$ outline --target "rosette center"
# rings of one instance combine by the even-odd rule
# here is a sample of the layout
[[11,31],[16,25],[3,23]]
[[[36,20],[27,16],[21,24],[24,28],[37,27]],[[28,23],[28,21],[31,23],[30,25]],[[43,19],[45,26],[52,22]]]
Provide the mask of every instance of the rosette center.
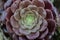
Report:
[[30,26],[34,23],[35,19],[35,14],[32,12],[27,12],[23,18],[23,21],[26,26]]
[[34,27],[37,21],[37,16],[34,12],[30,11],[29,11],[27,12],[26,12],[22,18],[21,23],[22,25],[23,23],[24,27],[30,29]]

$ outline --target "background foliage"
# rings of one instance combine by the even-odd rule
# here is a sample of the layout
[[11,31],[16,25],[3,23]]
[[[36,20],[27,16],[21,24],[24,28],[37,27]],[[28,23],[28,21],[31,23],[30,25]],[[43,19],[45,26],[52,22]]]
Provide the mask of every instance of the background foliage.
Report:
[[[58,25],[56,28],[56,31],[52,39],[53,40],[60,40],[60,27]],[[59,15],[60,13],[60,0],[54,0],[53,2],[54,6],[57,8]]]

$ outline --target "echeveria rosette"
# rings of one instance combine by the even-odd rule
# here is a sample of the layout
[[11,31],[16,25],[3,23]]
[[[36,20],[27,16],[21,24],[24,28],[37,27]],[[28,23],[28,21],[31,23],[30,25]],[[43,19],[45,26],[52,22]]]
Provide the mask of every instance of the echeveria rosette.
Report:
[[13,0],[10,6],[8,6],[10,7],[4,6],[8,8],[5,8],[6,13],[4,14],[7,14],[5,19],[6,21],[6,27],[10,35],[12,35],[13,40],[49,40],[54,33],[56,24],[56,12],[54,11],[54,7],[50,1],[48,0]]

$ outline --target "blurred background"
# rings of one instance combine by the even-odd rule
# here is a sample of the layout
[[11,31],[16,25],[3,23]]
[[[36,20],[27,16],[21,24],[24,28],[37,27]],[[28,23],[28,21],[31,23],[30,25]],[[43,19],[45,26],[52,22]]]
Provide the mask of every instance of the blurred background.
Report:
[[[57,26],[56,29],[54,36],[53,35],[52,40],[60,40],[60,26]],[[60,0],[51,0],[51,1],[57,9],[59,14],[60,14]]]

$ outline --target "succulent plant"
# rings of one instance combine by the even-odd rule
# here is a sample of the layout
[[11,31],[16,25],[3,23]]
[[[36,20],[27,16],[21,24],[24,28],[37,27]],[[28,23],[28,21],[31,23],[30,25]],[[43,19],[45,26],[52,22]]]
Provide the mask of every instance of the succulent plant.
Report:
[[4,8],[4,3],[8,0],[0,0],[0,10],[1,12]]
[[55,10],[54,11],[55,8],[51,2],[50,0],[11,0],[9,4],[9,1],[6,2],[4,6],[5,10],[2,15],[5,14],[5,16],[3,16],[5,17],[1,16],[1,20],[3,18],[5,19],[5,23],[4,23],[6,26],[6,28],[8,32],[12,38],[12,40],[49,40],[51,38],[55,31],[56,25],[56,20],[57,22],[56,18],[57,20],[57,14]]
[[0,10],[4,9],[3,8],[4,1],[0,0]]

